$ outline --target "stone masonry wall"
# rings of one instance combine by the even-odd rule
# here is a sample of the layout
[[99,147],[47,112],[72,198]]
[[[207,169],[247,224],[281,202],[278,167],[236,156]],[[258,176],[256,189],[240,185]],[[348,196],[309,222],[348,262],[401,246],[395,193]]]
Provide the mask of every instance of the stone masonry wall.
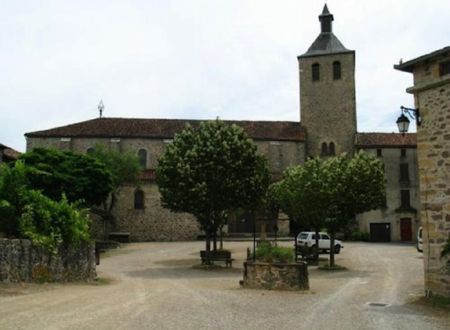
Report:
[[308,272],[306,263],[291,263],[287,264],[281,263],[267,263],[246,261],[244,264],[244,277],[242,283],[243,287],[250,288],[284,290],[309,290],[309,283]]
[[158,188],[155,183],[144,183],[139,187],[144,193],[144,209],[134,209],[134,193],[137,187],[131,186],[125,186],[121,188],[117,198],[117,202],[113,210],[115,221],[111,228],[111,231],[130,232],[130,241],[169,241],[192,240],[196,239],[201,233],[198,223],[192,215],[185,213],[174,213],[162,207]]
[[[115,222],[107,225],[107,231],[116,232],[130,232],[130,241],[171,241],[196,239],[202,233],[195,218],[185,213],[174,213],[161,206],[160,196],[157,185],[153,182],[141,182],[140,189],[144,191],[145,205],[144,209],[134,209],[134,193],[138,187],[130,186],[125,186],[120,189],[117,202],[113,210]],[[112,149],[138,153],[139,149],[145,149],[147,153],[147,169],[153,169],[157,167],[158,158],[164,153],[171,140],[155,139],[122,138],[114,140],[109,138],[79,138],[63,139],[55,138],[27,138],[27,151],[37,147],[46,147],[67,150],[84,154],[88,149],[100,144]],[[305,142],[283,141],[255,141],[259,152],[267,157],[270,169],[275,174],[279,174],[289,166],[303,163],[305,159]],[[91,213],[92,224],[91,228],[93,237],[103,238],[103,225],[100,217]]]
[[[416,148],[405,148],[405,156],[401,156],[401,148],[382,148],[382,156],[378,158],[383,162],[386,176],[386,199],[387,207],[367,212],[357,215],[357,218],[360,230],[370,233],[370,223],[389,223],[391,231],[391,241],[401,241],[401,219],[407,218],[411,220],[412,241],[416,241],[418,228],[420,225],[419,217],[420,207],[419,178],[417,166],[417,152]],[[410,211],[400,211],[401,201],[401,189],[406,189],[410,191],[410,204],[412,208]],[[409,181],[403,182],[400,179],[400,164],[408,164],[409,174]],[[364,151],[375,156],[377,155],[377,149],[364,149]]]
[[56,282],[79,281],[88,281],[96,279],[96,268],[94,247],[94,243],[85,243],[76,248],[61,248],[58,254],[54,255],[39,247],[32,245],[31,241],[26,239],[0,239],[0,282],[10,283],[11,282]]
[[422,120],[422,124],[418,129],[417,137],[418,141],[418,157],[422,208],[421,213],[421,221],[423,228],[423,246],[425,273],[425,286],[429,293],[450,297],[450,257],[440,258],[440,254],[446,241],[450,236],[450,75],[439,76],[438,63],[425,63],[414,68],[414,76],[415,86],[407,90],[415,95],[416,107],[420,109]]
[[[322,143],[334,142],[336,155],[343,153],[353,154],[354,144],[354,138],[356,130],[355,71],[355,53],[350,53],[299,58],[300,84],[300,105],[301,123],[307,130],[307,156],[320,156]],[[333,80],[333,64],[337,60],[341,63],[341,79]],[[312,81],[312,66],[315,62],[320,64],[320,81]]]

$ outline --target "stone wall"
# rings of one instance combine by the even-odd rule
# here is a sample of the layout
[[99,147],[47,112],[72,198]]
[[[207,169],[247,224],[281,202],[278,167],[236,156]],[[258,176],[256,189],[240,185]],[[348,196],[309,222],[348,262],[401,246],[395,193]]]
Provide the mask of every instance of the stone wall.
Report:
[[117,197],[117,202],[113,210],[115,221],[111,227],[111,231],[130,232],[130,241],[169,241],[192,240],[196,239],[201,233],[197,220],[192,215],[185,213],[174,213],[162,207],[158,187],[155,183],[147,182],[138,187],[144,192],[144,209],[136,209],[134,206],[134,194],[136,187],[128,185],[121,188]]
[[[354,144],[354,138],[356,131],[355,73],[355,53],[350,53],[308,57],[299,57],[300,89],[300,112],[302,125],[307,128],[307,156],[321,156],[321,144],[334,142],[336,155],[343,153],[353,154]],[[336,60],[341,63],[341,79],[333,80],[333,64]],[[312,81],[312,66],[316,63],[320,64],[320,81]]]
[[[401,148],[381,148],[382,155],[378,158],[383,162],[386,176],[386,208],[378,209],[360,214],[356,217],[361,231],[370,232],[370,223],[389,223],[391,232],[391,241],[401,241],[401,219],[410,219],[411,223],[412,241],[416,241],[418,228],[420,224],[419,218],[420,208],[419,177],[417,163],[417,152],[416,148],[405,148],[405,156],[401,155]],[[410,190],[410,200],[411,210],[401,210],[401,189]],[[400,164],[408,164],[409,181],[400,181]],[[364,151],[375,156],[377,155],[377,148],[364,149]]]
[[308,272],[306,263],[291,263],[287,264],[281,263],[269,263],[246,261],[244,264],[244,277],[242,283],[243,287],[249,288],[283,290],[309,290],[309,283]]
[[415,106],[420,109],[422,124],[418,128],[417,136],[418,158],[420,182],[420,196],[422,207],[420,216],[423,229],[423,246],[425,277],[425,287],[428,295],[439,295],[450,297],[450,256],[441,258],[440,254],[446,242],[450,237],[450,74],[441,74],[439,65],[443,62],[450,63],[450,50],[429,54],[427,58],[416,62],[411,65],[414,76],[414,86],[406,90],[415,95]]
[[54,255],[39,247],[33,246],[30,240],[22,239],[0,239],[0,282],[10,283],[11,282],[56,282],[79,281],[88,281],[96,279],[95,247],[93,243],[86,243],[82,244],[77,248],[61,248],[58,254]]
[[[195,218],[185,213],[174,213],[161,206],[160,196],[157,185],[153,182],[147,181],[141,183],[139,187],[127,185],[121,188],[117,196],[118,200],[113,210],[115,222],[107,225],[107,231],[118,232],[130,232],[130,241],[167,241],[190,240],[196,239],[202,233]],[[142,138],[123,138],[119,139],[101,138],[27,138],[27,151],[37,147],[45,147],[66,150],[84,154],[89,148],[93,148],[98,144],[102,145],[113,150],[129,151],[137,153],[141,149],[145,149],[147,153],[147,169],[156,169],[158,159],[165,151],[167,146],[172,140]],[[260,153],[266,156],[272,173],[279,175],[289,166],[305,163],[305,142],[283,141],[271,141],[259,140],[255,142]],[[93,237],[103,238],[103,225],[101,217],[91,214],[92,223],[91,230]],[[144,191],[145,205],[143,209],[135,209],[134,204],[134,193],[138,188]],[[289,226],[288,222],[282,224]],[[282,229],[286,231],[284,225]]]

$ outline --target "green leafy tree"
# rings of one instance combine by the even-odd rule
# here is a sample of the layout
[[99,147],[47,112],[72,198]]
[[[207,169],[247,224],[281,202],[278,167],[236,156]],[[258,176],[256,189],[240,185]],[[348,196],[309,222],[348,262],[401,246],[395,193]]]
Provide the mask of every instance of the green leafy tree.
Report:
[[89,156],[51,149],[37,148],[32,151],[24,154],[19,158],[26,164],[27,176],[30,186],[34,189],[40,190],[45,195],[54,200],[61,200],[63,193],[70,202],[83,201],[86,206],[98,205],[104,202],[108,197],[112,187],[111,173],[104,164]]
[[259,206],[268,186],[270,178],[265,158],[257,153],[256,145],[248,138],[241,128],[235,125],[229,125],[217,120],[201,123],[197,129],[188,126],[180,133],[175,136],[173,143],[168,146],[166,152],[159,160],[156,175],[163,206],[175,212],[185,212],[193,214],[199,222],[206,235],[206,252],[211,250],[211,239],[216,234],[217,230],[224,221],[229,210],[240,208],[254,210]]
[[25,200],[23,197],[29,186],[29,182],[27,178],[27,171],[22,161],[16,161],[13,167],[5,164],[0,164],[0,231],[5,233],[9,237],[19,237],[19,225],[18,220],[22,213],[22,211],[25,205]]
[[86,210],[80,209],[78,205],[70,203],[64,195],[57,201],[51,199],[39,191],[32,189],[28,177],[30,170],[24,165],[23,161],[17,161],[14,166],[0,165],[0,231],[4,232],[9,237],[29,238],[34,243],[54,252],[62,245],[75,245],[82,241],[89,241],[89,221]]
[[326,206],[328,195],[328,188],[324,179],[322,162],[318,159],[310,159],[302,166],[289,167],[285,172],[278,191],[278,196],[281,207],[290,218],[314,229],[316,233],[315,255],[317,261],[319,250],[318,251],[319,238],[318,233],[324,225],[328,215]]
[[109,150],[101,145],[96,145],[90,156],[101,162],[111,174],[111,186],[109,198],[104,200],[104,209],[110,214],[117,201],[117,194],[123,185],[128,184],[138,185],[139,180],[139,176],[142,170],[139,160],[136,154],[129,152],[122,152],[114,150]]
[[[347,226],[357,214],[385,206],[386,201],[385,190],[385,180],[383,164],[376,158],[366,153],[360,152],[350,159],[343,156],[330,158],[324,161],[317,159],[308,160],[304,165],[290,168],[285,173],[278,192],[281,207],[287,213],[305,224],[314,228],[317,234],[321,227],[326,227],[329,231],[331,242],[330,247],[334,245],[336,232]],[[334,267],[334,249],[330,248],[330,267]],[[318,246],[317,237],[315,246]]]
[[[323,164],[323,172],[325,183],[327,187],[328,213],[325,224],[330,234],[331,246],[334,246],[335,236],[336,232],[344,227],[351,222],[356,215],[365,212],[386,206],[385,181],[384,167],[382,162],[373,156],[363,152],[359,152],[351,159],[341,156],[328,159]],[[330,249],[330,267],[334,267],[334,249]]]

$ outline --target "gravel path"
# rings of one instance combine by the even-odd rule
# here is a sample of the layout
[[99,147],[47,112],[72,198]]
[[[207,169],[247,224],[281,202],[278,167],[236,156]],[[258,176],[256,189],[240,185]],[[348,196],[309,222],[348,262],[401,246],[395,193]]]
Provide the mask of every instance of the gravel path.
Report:
[[[97,284],[0,285],[0,329],[220,329],[411,329],[450,329],[450,316],[448,311],[433,310],[420,304],[412,303],[423,294],[423,261],[412,245],[347,243],[342,253],[337,256],[337,263],[347,267],[348,271],[332,272],[321,271],[314,267],[309,268],[311,292],[282,292],[242,289],[237,285],[242,276],[242,262],[250,242],[225,242],[225,247],[231,249],[236,260],[231,269],[200,270],[191,266],[199,263],[198,252],[203,246],[202,242],[185,242],[181,243],[148,243],[130,244],[102,258],[98,271],[101,281]],[[388,304],[384,307],[370,306],[370,303]]]

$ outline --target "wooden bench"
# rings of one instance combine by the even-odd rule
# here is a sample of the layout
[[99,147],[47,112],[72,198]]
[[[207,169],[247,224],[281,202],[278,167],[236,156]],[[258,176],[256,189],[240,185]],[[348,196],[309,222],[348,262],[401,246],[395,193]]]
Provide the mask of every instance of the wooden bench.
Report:
[[200,255],[202,262],[202,264],[207,264],[209,258],[209,262],[210,261],[224,261],[226,265],[226,267],[232,267],[232,261],[235,260],[231,258],[231,253],[230,251],[222,250],[210,251],[209,253],[209,257],[208,259],[207,256],[207,251],[203,250],[201,252],[200,250]]
[[109,239],[112,240],[123,243],[125,243],[129,242],[129,238],[130,234],[129,232],[110,232],[109,235]]
[[298,256],[301,256],[302,261],[303,260],[310,259],[314,259],[315,257],[314,252],[307,246],[302,245],[298,245],[296,246],[295,257],[296,261],[298,260]]

